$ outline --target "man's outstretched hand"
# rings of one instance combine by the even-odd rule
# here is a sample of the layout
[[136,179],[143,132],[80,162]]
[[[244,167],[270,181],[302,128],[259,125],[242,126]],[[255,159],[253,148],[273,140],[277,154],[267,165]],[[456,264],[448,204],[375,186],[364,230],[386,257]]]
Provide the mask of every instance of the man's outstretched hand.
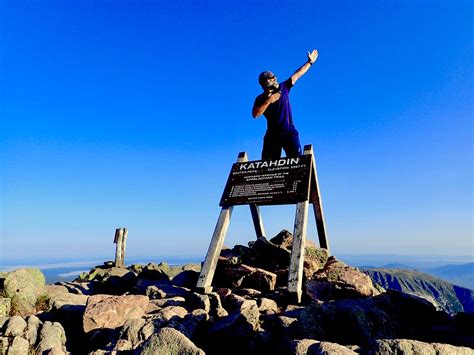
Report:
[[308,60],[311,64],[315,62],[318,56],[318,51],[314,49],[311,53],[309,51],[308,54]]

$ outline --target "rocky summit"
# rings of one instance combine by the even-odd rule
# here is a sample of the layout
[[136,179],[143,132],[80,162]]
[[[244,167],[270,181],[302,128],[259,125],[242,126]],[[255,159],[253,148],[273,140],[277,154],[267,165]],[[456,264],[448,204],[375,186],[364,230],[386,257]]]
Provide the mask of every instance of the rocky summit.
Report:
[[40,270],[26,269],[0,274],[0,354],[289,354],[474,354],[474,313],[447,311],[417,294],[382,288],[362,271],[344,263],[308,241],[305,249],[303,295],[300,303],[286,290],[293,237],[290,232],[283,231],[272,239],[260,238],[246,246],[238,245],[221,251],[210,293],[200,293],[196,287],[201,265],[170,267],[167,263],[140,265],[136,264],[120,269],[109,261],[72,281],[46,285]]

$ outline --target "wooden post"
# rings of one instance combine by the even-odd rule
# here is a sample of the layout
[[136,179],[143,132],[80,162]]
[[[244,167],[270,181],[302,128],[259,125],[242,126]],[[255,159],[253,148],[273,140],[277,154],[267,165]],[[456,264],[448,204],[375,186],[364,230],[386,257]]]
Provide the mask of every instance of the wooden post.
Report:
[[288,291],[295,294],[298,303],[301,302],[304,261],[305,247],[307,223],[308,200],[297,204],[294,229],[292,250],[291,255],[288,282]]
[[121,255],[122,267],[125,267],[125,256],[126,244],[128,235],[128,231],[127,228],[123,228],[123,232],[121,250]]
[[[304,264],[305,247],[306,237],[307,223],[308,205],[309,203],[308,200],[298,203],[296,211],[293,237],[293,241],[288,278],[288,291],[296,296],[297,303],[300,303],[302,294],[302,284]],[[306,145],[304,151],[304,155],[312,155],[312,145]],[[311,189],[311,179],[310,181],[310,191]]]
[[311,174],[311,178],[310,185],[311,193],[310,200],[312,204],[316,222],[320,247],[326,249],[330,256],[330,250],[327,235],[325,222],[321,196],[319,188],[317,169],[314,155],[312,145],[305,145],[305,152],[308,151],[312,156],[312,162],[313,168]]
[[[210,244],[204,263],[197,282],[197,287],[201,292],[208,293],[212,291],[211,283],[215,273],[218,260],[230,222],[233,206],[224,206],[221,210]],[[248,161],[247,153],[241,151],[238,156],[237,162],[243,162]]]
[[123,229],[121,228],[116,228],[114,242],[116,244],[115,261],[115,266],[118,267],[123,267],[122,249],[123,237]]
[[263,224],[263,221],[260,212],[259,206],[254,204],[249,204],[250,208],[253,222],[257,238],[263,237],[265,236],[265,232]]

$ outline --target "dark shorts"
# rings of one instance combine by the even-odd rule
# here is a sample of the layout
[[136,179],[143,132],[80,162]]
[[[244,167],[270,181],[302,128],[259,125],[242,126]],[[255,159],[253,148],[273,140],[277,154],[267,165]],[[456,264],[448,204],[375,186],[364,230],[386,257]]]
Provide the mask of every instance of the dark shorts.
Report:
[[280,133],[273,133],[267,131],[264,137],[264,140],[262,154],[262,160],[277,159],[281,158],[281,152],[283,147],[287,157],[295,157],[301,155],[302,152],[298,132],[296,131],[292,131]]

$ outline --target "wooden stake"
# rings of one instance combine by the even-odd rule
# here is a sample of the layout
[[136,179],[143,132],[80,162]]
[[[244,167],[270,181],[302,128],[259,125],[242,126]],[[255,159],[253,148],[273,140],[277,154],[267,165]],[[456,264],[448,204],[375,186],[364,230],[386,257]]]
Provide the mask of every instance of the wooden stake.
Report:
[[304,261],[305,247],[307,223],[308,200],[297,204],[293,237],[293,241],[290,264],[288,280],[288,291],[295,294],[299,304],[301,302]]
[[318,235],[320,247],[326,249],[330,256],[330,252],[325,222],[321,196],[319,188],[317,169],[314,155],[312,145],[305,145],[305,155],[308,151],[312,156],[312,162],[313,168],[311,173],[310,190],[310,202],[312,203],[314,212]]
[[121,249],[121,255],[122,267],[125,267],[125,256],[126,244],[128,235],[128,231],[127,228],[123,228],[122,244]]
[[[233,206],[226,207],[222,207],[210,244],[202,269],[197,282],[197,287],[201,292],[208,293],[212,291],[211,283],[214,276],[218,260],[230,222]],[[241,152],[238,156],[237,162],[243,162],[248,161],[247,153]]]
[[250,204],[250,208],[253,222],[257,238],[264,237],[265,237],[265,232],[263,224],[263,221],[260,212],[259,206],[254,204]]
[[115,261],[115,266],[118,267],[123,267],[122,251],[123,233],[123,229],[121,228],[117,228],[115,234],[114,243],[116,244]]

